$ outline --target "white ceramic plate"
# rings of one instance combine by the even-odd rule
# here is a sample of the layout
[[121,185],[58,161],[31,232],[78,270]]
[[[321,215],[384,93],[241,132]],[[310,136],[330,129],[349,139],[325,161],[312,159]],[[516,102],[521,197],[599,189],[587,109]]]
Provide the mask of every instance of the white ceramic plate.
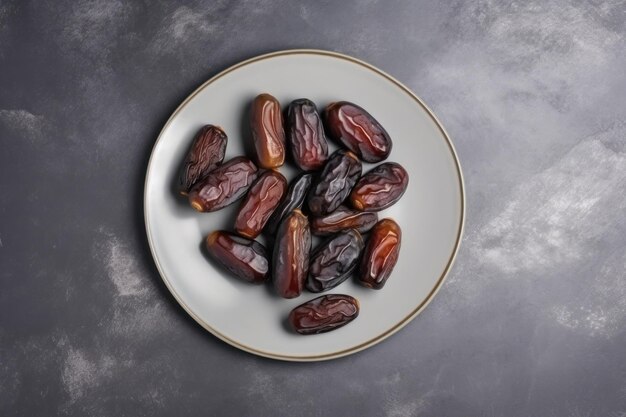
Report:
[[[450,268],[458,248],[464,221],[464,192],[461,170],[452,144],[440,123],[420,99],[395,79],[366,63],[341,54],[315,50],[292,50],[263,55],[240,63],[220,73],[203,84],[182,103],[165,125],[153,149],[147,172],[144,201],[147,235],[155,262],[166,285],[185,310],[200,324],[216,336],[236,347],[258,355],[284,360],[311,361],[335,358],[353,353],[378,343],[404,326],[423,309],[436,293]],[[206,260],[200,248],[206,235],[215,229],[231,228],[237,203],[221,211],[207,214],[196,212],[171,191],[181,163],[195,133],[202,125],[210,123],[222,126],[229,136],[226,159],[244,154],[244,141],[252,140],[245,134],[245,109],[256,95],[263,92],[271,93],[284,105],[297,98],[305,97],[314,101],[320,110],[332,101],[347,100],[363,106],[386,128],[394,143],[389,160],[401,163],[411,175],[408,190],[396,205],[380,213],[380,218],[393,217],[403,229],[401,253],[393,274],[381,291],[368,290],[348,280],[329,293],[347,293],[359,299],[362,311],[357,319],[341,329],[320,335],[301,336],[290,333],[284,328],[284,319],[292,308],[319,295],[305,293],[297,299],[286,300],[275,297],[269,288],[247,284],[225,274]],[[282,166],[281,171],[290,179],[295,173],[295,169]],[[364,164],[364,173],[373,166]]]

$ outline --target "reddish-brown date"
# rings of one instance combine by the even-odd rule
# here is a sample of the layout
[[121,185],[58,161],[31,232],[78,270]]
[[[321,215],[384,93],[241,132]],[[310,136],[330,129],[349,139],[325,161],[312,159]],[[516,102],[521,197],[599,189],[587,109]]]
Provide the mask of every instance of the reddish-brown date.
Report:
[[275,290],[277,294],[284,298],[294,298],[299,296],[303,289],[308,270],[309,262],[309,255],[311,247],[311,238],[308,219],[299,209],[295,209],[282,221],[276,234],[274,245],[272,261],[272,274]]
[[259,176],[250,188],[240,207],[236,217],[234,230],[242,236],[252,239],[256,238],[260,234],[271,215],[280,202],[287,189],[287,181],[283,175],[276,171],[272,170],[268,170]]
[[391,219],[387,218],[377,223],[372,229],[363,254],[358,275],[359,282],[364,286],[375,289],[382,289],[396,264],[399,254],[401,242],[401,230],[398,224]]
[[215,168],[224,161],[224,156],[228,139],[225,132],[219,126],[207,125],[201,128],[196,135],[183,163],[183,167],[180,173],[178,184],[179,192],[183,195],[187,195],[193,186]]
[[362,159],[367,162],[378,162],[387,158],[391,152],[392,146],[391,138],[378,121],[366,111],[358,105],[345,101],[341,101],[330,104],[325,111],[325,120],[328,131],[331,138],[339,142],[356,154]]
[[311,256],[306,286],[309,291],[316,293],[325,291],[333,288],[337,286],[347,279],[358,264],[359,258],[364,245],[363,240],[359,232],[353,229],[349,229],[330,238],[323,243],[313,252]]
[[258,165],[263,168],[276,168],[284,164],[285,156],[285,135],[283,123],[283,117],[280,104],[276,98],[269,94],[259,94],[253,101],[251,108],[250,118],[252,134],[257,156]]
[[408,174],[404,168],[399,164],[394,162],[388,162],[379,165],[367,173],[357,182],[350,195],[350,202],[352,206],[358,210],[365,211],[379,211],[389,207],[397,202],[406,191],[409,179]]
[[263,282],[267,279],[269,272],[269,261],[265,247],[256,241],[246,239],[225,231],[215,231],[208,236],[206,240],[206,247],[209,254],[216,262],[236,276],[248,282],[258,284]]
[[318,217],[314,217],[310,220],[311,230],[314,235],[323,236],[331,235],[346,229],[354,228],[361,233],[368,232],[378,221],[378,215],[374,212],[363,212],[351,209],[345,206],[341,205],[334,211],[326,216]]
[[258,173],[257,167],[248,158],[241,157],[236,157],[221,165],[212,171],[203,179],[193,187],[188,196],[191,206],[195,209],[201,212],[210,212],[218,210],[234,202],[242,197],[257,177]]
[[308,196],[307,202],[310,212],[317,216],[323,216],[333,211],[347,198],[362,172],[362,166],[360,161],[355,154],[349,151],[339,150],[332,154],[314,183]]
[[295,164],[301,169],[305,171],[317,170],[322,167],[328,156],[328,145],[322,121],[315,105],[312,101],[303,98],[292,101],[288,107],[287,116],[287,126],[286,131],[292,156]]
[[305,199],[313,179],[313,174],[303,173],[292,181],[286,194],[283,199],[275,210],[267,223],[265,229],[268,233],[273,234],[275,233],[282,219],[293,210],[301,207]]
[[353,321],[359,315],[359,304],[358,300],[348,295],[336,294],[330,294],[318,297],[296,307],[289,314],[288,321],[293,330],[298,333],[304,335],[319,334],[337,329]]
[[187,195],[193,186],[215,168],[223,161],[228,139],[226,134],[220,127],[212,125],[204,125],[196,135],[184,161],[183,165],[179,178],[179,191],[181,195]]

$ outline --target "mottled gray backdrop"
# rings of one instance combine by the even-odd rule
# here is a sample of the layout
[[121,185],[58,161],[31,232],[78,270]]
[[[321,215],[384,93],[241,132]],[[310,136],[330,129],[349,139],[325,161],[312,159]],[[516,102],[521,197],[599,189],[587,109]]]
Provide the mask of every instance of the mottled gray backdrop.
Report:
[[[622,1],[381,1],[231,1],[199,2],[63,0],[53,1],[0,0],[0,416],[79,416],[508,416],[626,417],[626,3]],[[235,350],[210,335],[185,314],[162,284],[147,247],[142,214],[143,181],[150,150],[164,122],[183,99],[207,78],[237,61],[270,51],[301,47],[329,49],[359,57],[398,77],[426,101],[445,124],[457,147],[464,170],[468,202],[466,234],[453,272],[431,305],[400,333],[371,349],[343,359],[317,364],[294,364],[263,359]]]

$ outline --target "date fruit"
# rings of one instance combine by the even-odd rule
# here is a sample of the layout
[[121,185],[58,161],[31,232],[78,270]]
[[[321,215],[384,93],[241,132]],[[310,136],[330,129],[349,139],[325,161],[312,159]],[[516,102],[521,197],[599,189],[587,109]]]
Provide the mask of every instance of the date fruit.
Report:
[[179,191],[181,195],[187,195],[193,186],[215,168],[223,161],[228,139],[226,134],[220,127],[212,125],[204,125],[196,135],[189,151],[185,158],[179,178]]
[[342,150],[338,150],[331,155],[319,176],[313,185],[307,199],[308,206],[312,214],[319,216],[323,216],[333,211],[347,198],[362,172],[362,167],[361,163],[355,154],[349,151]]
[[285,134],[283,124],[283,117],[280,104],[276,98],[269,94],[260,94],[253,101],[250,115],[251,129],[259,166],[266,169],[276,168],[284,164],[285,157]]
[[215,261],[236,276],[248,282],[258,284],[263,282],[268,278],[269,270],[269,261],[265,247],[256,241],[246,239],[225,231],[215,231],[208,236],[206,240],[206,247],[209,254]]
[[234,228],[236,232],[242,236],[252,239],[256,238],[260,234],[271,215],[280,202],[287,189],[287,181],[283,175],[276,171],[272,170],[268,170],[261,174],[251,187],[239,208],[236,218]]
[[311,247],[311,238],[308,219],[299,209],[295,209],[282,221],[279,227],[275,238],[272,262],[272,272],[274,287],[278,295],[284,298],[294,298],[299,296],[303,289],[307,274],[309,265],[309,255]]
[[409,181],[408,173],[400,164],[393,162],[388,162],[379,165],[367,173],[357,182],[350,195],[350,202],[352,206],[358,210],[365,211],[379,211],[389,207],[397,202],[405,192]]
[[232,159],[216,168],[212,171],[192,188],[188,196],[191,206],[198,211],[203,212],[210,212],[218,210],[234,202],[242,197],[257,177],[258,171],[254,163],[247,158],[240,156]]
[[325,291],[333,288],[337,286],[347,279],[358,264],[359,258],[364,246],[363,240],[359,232],[353,229],[349,229],[330,238],[318,247],[311,256],[306,287],[310,291],[316,293]]
[[265,228],[268,233],[273,234],[275,233],[282,219],[293,210],[301,207],[306,197],[313,179],[313,174],[304,173],[295,178],[289,186],[289,188],[285,196],[273,213],[268,222]]
[[312,234],[320,236],[325,236],[334,234],[343,230],[352,228],[361,233],[368,232],[378,221],[378,215],[374,212],[363,212],[351,209],[343,205],[338,207],[334,212],[322,217],[313,217],[310,221]]
[[361,261],[358,277],[360,283],[367,287],[375,289],[382,289],[396,264],[399,254],[401,242],[401,230],[398,224],[391,219],[387,218],[377,223],[372,230],[364,251]]
[[325,111],[325,116],[326,126],[330,136],[335,140],[341,143],[347,148],[358,155],[361,159],[367,162],[378,162],[387,158],[391,152],[392,146],[391,138],[378,121],[373,118],[370,114],[358,105],[345,101],[341,101],[330,104]]
[[288,321],[295,332],[304,335],[318,334],[334,330],[343,326],[354,320],[359,315],[359,304],[358,300],[348,295],[334,294],[329,294],[318,297],[296,307],[289,314]]
[[301,169],[305,171],[317,170],[322,167],[328,157],[328,145],[322,121],[315,105],[312,101],[302,98],[291,102],[288,108],[287,115],[287,126],[286,131],[293,159],[296,165]]

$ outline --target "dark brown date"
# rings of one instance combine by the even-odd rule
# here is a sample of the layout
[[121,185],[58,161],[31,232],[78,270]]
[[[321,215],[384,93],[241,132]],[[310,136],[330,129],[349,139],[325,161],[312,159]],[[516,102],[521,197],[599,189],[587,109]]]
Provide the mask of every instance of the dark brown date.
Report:
[[389,207],[397,202],[405,192],[409,181],[408,173],[401,165],[393,162],[388,162],[379,165],[367,173],[357,182],[350,195],[350,202],[352,206],[358,210],[365,211],[379,211]]
[[391,152],[392,146],[391,138],[378,121],[366,111],[358,105],[344,101],[331,103],[325,110],[325,119],[327,128],[331,138],[341,143],[347,148],[358,155],[362,159],[367,162],[378,162],[387,158]]
[[307,99],[302,98],[291,102],[288,108],[287,115],[287,127],[286,131],[293,159],[296,165],[301,169],[305,171],[317,170],[322,167],[328,157],[328,145],[323,125],[317,109],[314,103]]
[[310,291],[316,293],[328,290],[337,286],[347,279],[358,264],[359,258],[364,245],[363,240],[359,232],[353,229],[349,229],[330,238],[318,247],[311,256],[306,287]]
[[273,213],[268,222],[265,228],[268,233],[273,234],[275,233],[282,219],[293,210],[302,206],[312,182],[313,176],[312,174],[303,173],[294,179],[289,186],[289,188],[285,196]]
[[212,125],[204,125],[196,135],[189,151],[185,158],[179,178],[179,191],[181,195],[187,195],[193,186],[223,161],[228,139],[226,134],[220,127]]
[[276,168],[284,164],[285,157],[285,134],[283,124],[283,117],[280,104],[276,98],[269,94],[260,94],[253,101],[250,115],[251,129],[259,166],[263,168]]
[[279,227],[275,238],[272,262],[272,273],[274,285],[277,294],[284,298],[294,298],[299,296],[303,289],[308,270],[309,262],[309,256],[311,245],[311,238],[308,219],[299,209],[295,209],[282,221]]
[[206,247],[209,254],[216,262],[236,276],[248,282],[259,284],[263,282],[268,278],[269,268],[269,261],[265,247],[256,241],[243,238],[225,231],[215,231],[208,236],[206,240]]
[[319,334],[337,329],[347,324],[357,318],[359,311],[359,304],[358,300],[348,295],[334,294],[329,294],[318,297],[296,307],[289,314],[288,321],[295,332],[304,335]]
[[362,167],[361,163],[355,154],[349,151],[339,150],[332,154],[321,173],[314,183],[308,196],[307,202],[311,213],[317,216],[323,216],[333,211],[347,198],[362,172]]
[[323,236],[331,235],[340,231],[351,228],[356,229],[359,233],[364,233],[370,230],[378,221],[378,215],[374,212],[363,212],[351,209],[343,205],[338,207],[334,212],[322,217],[313,217],[310,222],[311,226],[311,230],[314,235]]
[[260,234],[271,215],[281,200],[287,189],[287,182],[283,175],[276,171],[272,170],[268,170],[259,176],[250,188],[239,209],[236,217],[234,230],[242,236],[252,239],[256,238]]
[[367,287],[375,289],[382,289],[396,264],[399,254],[401,243],[401,230],[398,224],[391,219],[385,218],[375,225],[371,232],[362,257],[358,277],[360,283]]
[[212,171],[203,179],[193,187],[188,196],[190,204],[195,209],[201,212],[210,212],[218,210],[234,202],[243,196],[256,178],[258,174],[257,167],[248,158],[241,157],[236,157],[221,165]]

